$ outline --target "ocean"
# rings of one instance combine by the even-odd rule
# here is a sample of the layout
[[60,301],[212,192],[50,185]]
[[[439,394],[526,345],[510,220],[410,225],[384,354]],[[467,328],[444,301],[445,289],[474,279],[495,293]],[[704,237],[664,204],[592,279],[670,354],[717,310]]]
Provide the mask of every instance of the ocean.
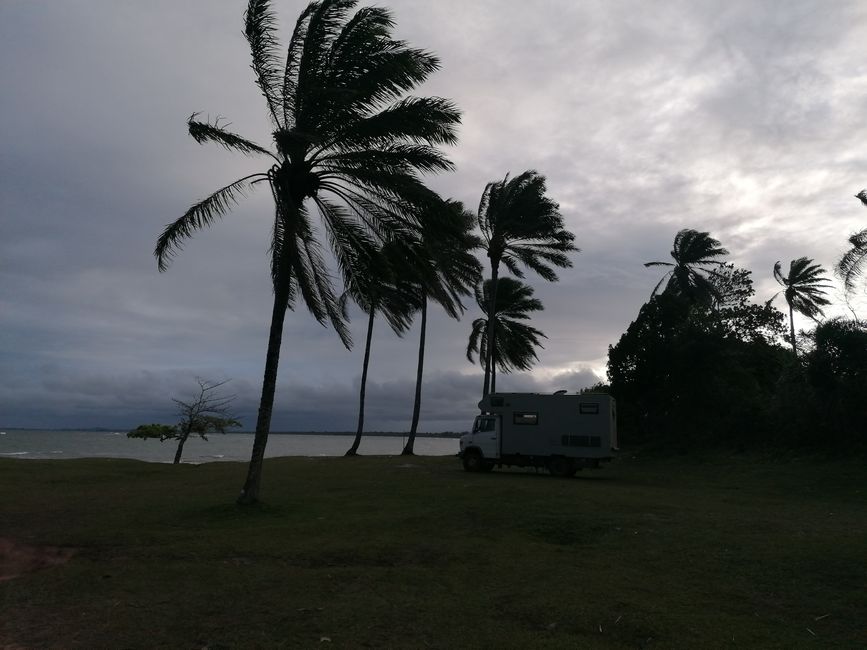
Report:
[[[134,459],[151,462],[172,462],[178,442],[126,438],[126,432],[27,430],[6,429],[0,432],[0,458],[38,459],[113,458]],[[209,434],[207,442],[197,436],[189,438],[184,447],[182,463],[200,463],[222,461],[249,461],[254,437],[252,433]],[[292,434],[270,434],[266,450],[265,457],[292,456],[342,456],[353,442],[354,435]],[[399,455],[406,439],[399,436],[364,435],[359,450],[360,455]],[[453,455],[458,453],[459,441],[453,438],[417,437],[415,443],[415,453],[421,455]]]

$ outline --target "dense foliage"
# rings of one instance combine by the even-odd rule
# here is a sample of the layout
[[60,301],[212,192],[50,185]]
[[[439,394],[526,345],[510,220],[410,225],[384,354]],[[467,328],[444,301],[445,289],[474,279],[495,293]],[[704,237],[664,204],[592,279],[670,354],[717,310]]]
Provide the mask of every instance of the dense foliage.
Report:
[[611,391],[618,400],[620,442],[650,444],[680,450],[701,446],[757,447],[770,445],[819,447],[841,451],[864,445],[862,432],[867,421],[867,326],[862,322],[836,319],[821,324],[807,337],[808,349],[798,359],[781,343],[786,317],[770,304],[750,304],[753,291],[749,272],[728,266],[714,279],[722,297],[712,302],[694,302],[682,294],[668,292],[652,297],[609,353],[608,366]]

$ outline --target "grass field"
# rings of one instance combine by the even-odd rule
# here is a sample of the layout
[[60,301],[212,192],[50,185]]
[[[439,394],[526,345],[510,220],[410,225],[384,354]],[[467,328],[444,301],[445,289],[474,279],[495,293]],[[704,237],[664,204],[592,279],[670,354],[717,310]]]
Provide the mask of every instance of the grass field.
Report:
[[263,505],[246,511],[232,504],[246,467],[233,463],[176,466],[117,460],[0,461],[0,536],[19,545],[62,547],[74,552],[69,561],[0,582],[0,647],[119,648],[353,647],[450,648],[604,648],[867,647],[867,469],[863,460],[765,459],[754,456],[660,457],[624,454],[608,467],[565,480],[517,470],[468,475],[455,458],[286,458],[266,461]]

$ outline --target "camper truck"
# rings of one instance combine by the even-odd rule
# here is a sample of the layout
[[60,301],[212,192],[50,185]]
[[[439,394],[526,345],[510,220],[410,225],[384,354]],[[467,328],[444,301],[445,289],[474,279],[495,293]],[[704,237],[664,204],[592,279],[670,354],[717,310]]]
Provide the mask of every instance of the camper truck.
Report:
[[487,396],[478,404],[482,413],[476,417],[471,431],[460,438],[460,456],[467,471],[488,471],[497,466],[543,467],[549,470],[552,475],[570,477],[583,468],[598,468],[601,462],[610,460],[617,449],[616,406],[614,398],[606,394],[567,394],[565,390],[552,394],[520,393],[495,393]]

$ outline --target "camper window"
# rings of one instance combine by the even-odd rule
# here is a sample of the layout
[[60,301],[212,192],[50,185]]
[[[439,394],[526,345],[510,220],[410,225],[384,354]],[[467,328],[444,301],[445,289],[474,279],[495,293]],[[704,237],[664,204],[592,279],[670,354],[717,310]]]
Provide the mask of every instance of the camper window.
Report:
[[515,412],[513,416],[513,423],[517,425],[538,425],[538,413],[534,412]]

